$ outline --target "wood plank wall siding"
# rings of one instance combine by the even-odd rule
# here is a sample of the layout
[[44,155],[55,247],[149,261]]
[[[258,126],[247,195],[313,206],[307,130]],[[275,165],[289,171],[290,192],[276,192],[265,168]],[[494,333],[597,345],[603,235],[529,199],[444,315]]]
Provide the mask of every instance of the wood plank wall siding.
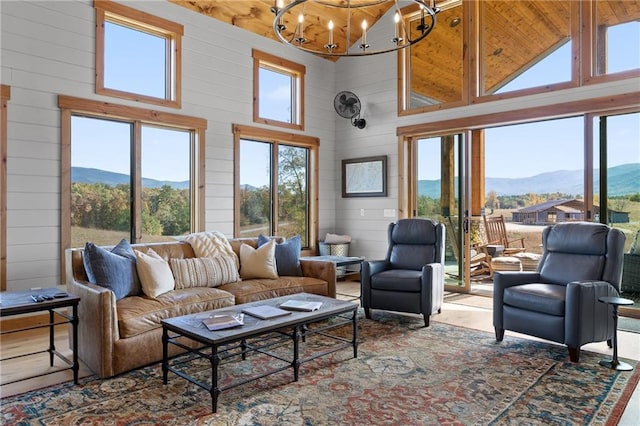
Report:
[[[567,102],[576,102],[589,111],[593,99],[604,109],[626,99],[638,106],[638,70],[611,76],[601,76],[591,84],[556,92],[550,91],[416,114],[398,117],[397,90],[398,65],[395,55],[378,55],[368,58],[349,58],[333,62],[304,53],[169,2],[126,2],[140,11],[184,25],[181,114],[207,119],[206,142],[205,229],[219,231],[231,237],[234,232],[234,158],[232,124],[253,124],[253,60],[251,53],[254,48],[305,66],[305,131],[291,131],[319,138],[318,230],[321,238],[327,232],[351,234],[354,239],[349,252],[373,259],[383,258],[387,243],[386,228],[389,223],[407,212],[398,210],[396,217],[384,217],[385,209],[399,209],[407,179],[400,142],[411,132],[435,132],[454,127],[466,128],[464,123],[495,125],[548,118],[552,113],[564,113],[555,106]],[[1,1],[2,83],[11,86],[9,109],[7,202],[7,288],[18,289],[59,284],[62,260],[60,256],[61,210],[60,110],[57,106],[58,94],[111,103],[116,99],[95,94],[95,11],[92,2],[10,2]],[[340,160],[373,155],[388,155],[389,196],[364,199],[344,199],[340,197]],[[332,99],[339,90],[352,90],[361,99],[367,127],[361,130],[335,115]],[[125,105],[134,105],[134,101],[122,100]],[[168,111],[168,107],[158,106],[160,112]],[[237,6],[246,2],[229,1]],[[533,107],[537,116],[528,112]]]

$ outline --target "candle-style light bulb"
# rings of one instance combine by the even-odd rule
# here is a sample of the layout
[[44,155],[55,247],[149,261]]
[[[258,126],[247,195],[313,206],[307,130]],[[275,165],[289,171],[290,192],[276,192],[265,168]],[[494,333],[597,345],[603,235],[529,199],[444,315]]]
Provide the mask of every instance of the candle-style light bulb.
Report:
[[329,34],[328,44],[332,45],[333,43],[333,34],[334,24],[332,20],[330,20],[328,24]]
[[362,32],[363,30],[362,39],[362,44],[365,45],[367,44],[366,40],[366,36],[367,24],[366,20],[363,20],[362,23]]
[[398,12],[396,12],[394,16],[394,25],[395,31],[394,36],[397,40],[399,37],[399,28],[400,16]]
[[282,9],[284,6],[284,0],[277,0],[277,7],[278,9]]
[[303,31],[303,24],[304,18],[303,14],[299,14],[298,19],[298,38],[302,40],[303,38],[304,40]]
[[392,37],[392,42],[396,44],[398,46],[402,43],[403,39],[400,35],[400,25],[401,17],[400,15],[397,11],[394,16],[394,25],[395,31],[393,39]]

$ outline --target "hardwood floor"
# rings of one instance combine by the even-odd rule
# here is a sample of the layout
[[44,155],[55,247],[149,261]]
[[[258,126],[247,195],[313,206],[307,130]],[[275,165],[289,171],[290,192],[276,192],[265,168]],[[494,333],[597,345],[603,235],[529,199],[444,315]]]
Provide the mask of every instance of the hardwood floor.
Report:
[[[434,316],[432,320],[493,333],[492,321],[491,299],[475,295],[447,294],[441,314]],[[27,357],[8,360],[0,363],[0,383],[5,383],[19,378],[53,371],[65,365],[61,360],[56,359],[53,367],[49,367],[48,353],[44,353]],[[47,329],[38,329],[0,336],[0,358],[4,359],[20,354],[40,351],[48,348],[49,338]],[[0,386],[0,398],[72,380],[74,375],[70,369],[40,377]],[[640,361],[640,333],[619,332],[619,357]],[[638,385],[619,425],[637,425],[637,421],[640,417],[640,385]],[[67,357],[71,356],[66,325],[56,326],[55,341],[56,348]],[[359,282],[338,282],[338,292],[342,294],[341,298],[349,298],[345,295],[359,295]],[[585,345],[582,349],[610,356],[612,352],[604,342]],[[79,377],[85,377],[93,374],[81,361]],[[531,338],[523,335],[517,335],[520,337]]]

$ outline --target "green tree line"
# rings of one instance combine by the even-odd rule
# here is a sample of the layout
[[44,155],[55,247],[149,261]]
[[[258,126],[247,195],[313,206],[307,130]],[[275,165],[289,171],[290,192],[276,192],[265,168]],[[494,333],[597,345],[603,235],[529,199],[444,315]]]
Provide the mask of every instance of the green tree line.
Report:
[[[131,195],[130,184],[121,184],[112,186],[101,183],[80,183],[74,182],[71,186],[71,225],[80,227],[130,232],[131,228],[131,213],[130,206]],[[142,219],[143,233],[151,235],[181,235],[190,232],[190,191],[186,189],[175,189],[168,185],[157,188],[142,188]]]

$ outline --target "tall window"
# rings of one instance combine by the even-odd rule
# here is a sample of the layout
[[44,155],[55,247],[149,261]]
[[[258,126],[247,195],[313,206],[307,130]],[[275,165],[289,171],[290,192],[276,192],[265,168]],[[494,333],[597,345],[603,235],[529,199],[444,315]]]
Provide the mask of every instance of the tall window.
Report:
[[169,241],[202,228],[203,206],[203,188],[204,131],[207,123],[203,120],[163,113],[153,121],[151,111],[112,105],[107,105],[61,96],[58,103],[63,110],[62,136],[69,134],[69,141],[63,141],[63,170],[69,170],[70,180],[63,179],[63,195],[67,189],[70,197],[63,197],[63,238],[70,247],[82,246],[87,240],[102,245],[116,244],[122,237],[134,242]]
[[502,0],[488,0],[477,3],[479,8],[480,60],[480,95],[490,95],[572,81],[572,19],[574,15],[572,11],[572,1],[568,0],[515,2]]
[[593,45],[595,50],[593,63],[596,76],[640,69],[640,1],[615,2],[611,1],[598,1],[593,4],[595,15],[593,31],[595,41]]
[[182,26],[113,2],[95,1],[97,27],[96,38],[96,93],[155,104],[180,108],[181,46]]
[[304,246],[312,246],[317,232],[315,228],[317,213],[316,199],[317,189],[316,177],[318,140],[314,138],[235,125],[236,175],[236,191],[235,236],[242,237],[265,235],[277,235],[287,237],[300,235]]
[[253,49],[254,67],[254,122],[258,122],[283,127],[304,130],[304,81],[305,67],[300,65]]

